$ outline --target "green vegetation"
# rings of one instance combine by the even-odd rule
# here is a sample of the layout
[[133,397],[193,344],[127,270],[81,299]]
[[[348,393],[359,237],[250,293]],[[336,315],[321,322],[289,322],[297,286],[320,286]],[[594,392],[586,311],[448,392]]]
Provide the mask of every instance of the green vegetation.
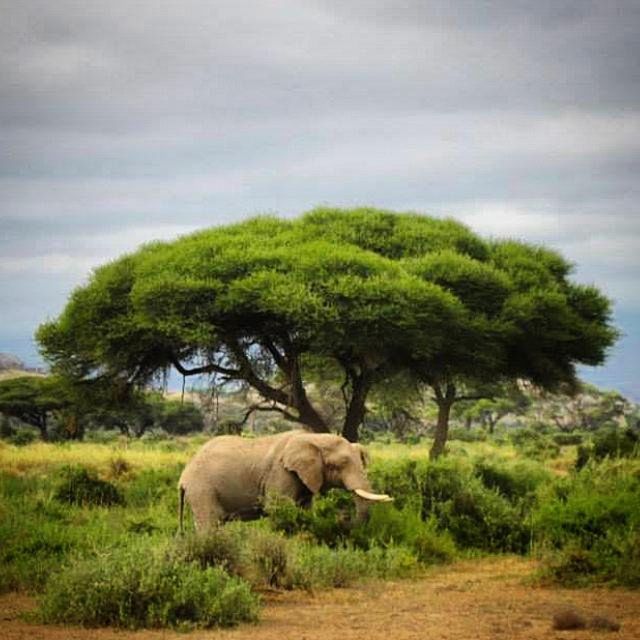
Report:
[[123,497],[116,487],[112,484],[99,478],[91,471],[79,466],[64,468],[61,473],[62,479],[56,486],[54,492],[54,498],[61,502],[71,504],[109,506],[123,503]]
[[540,531],[540,549],[547,558],[546,575],[562,583],[582,585],[598,581],[635,587],[640,587],[640,467],[631,461],[608,460],[599,464],[592,464],[546,488],[533,515],[533,526]]
[[[600,364],[617,335],[610,323],[610,303],[595,288],[578,285],[570,280],[571,265],[554,251],[514,241],[485,241],[457,221],[364,208],[348,210],[319,208],[291,221],[266,216],[231,225],[204,230],[168,243],[151,243],[96,270],[87,285],[76,290],[58,319],[41,325],[37,335],[45,357],[72,386],[98,386],[102,399],[111,393],[119,402],[173,366],[184,375],[219,374],[225,381],[254,388],[261,399],[246,410],[270,409],[319,432],[338,427],[347,439],[357,442],[369,395],[375,388],[409,380],[423,390],[431,389],[438,409],[432,458],[444,453],[452,406],[475,398],[495,396],[497,388],[526,379],[544,390],[576,385],[576,364]],[[328,411],[312,396],[309,382],[320,379],[341,402],[338,411]],[[496,402],[484,415],[490,417],[506,409]]]
[[186,562],[179,556],[169,554],[166,548],[152,545],[143,539],[124,547],[111,549],[109,553],[77,561],[66,568],[47,584],[40,603],[39,618],[45,622],[80,624],[84,626],[151,627],[177,627],[183,629],[195,627],[231,626],[241,622],[257,621],[258,599],[246,582],[230,576],[221,568],[209,567],[202,569],[198,564]]
[[[274,496],[267,506],[268,517],[254,522],[231,522],[212,531],[207,537],[176,537],[176,483],[183,464],[202,439],[133,440],[127,448],[111,444],[0,444],[0,590],[24,590],[39,594],[41,620],[92,625],[189,627],[233,624],[257,619],[257,593],[266,588],[311,589],[346,586],[363,579],[411,576],[428,566],[482,553],[532,554],[542,559],[542,578],[570,585],[608,584],[640,587],[640,502],[640,461],[635,450],[625,457],[591,458],[580,470],[575,469],[578,447],[574,444],[559,445],[560,457],[525,458],[522,447],[496,435],[479,442],[456,442],[455,452],[435,461],[428,461],[428,445],[371,444],[373,460],[368,473],[376,490],[394,495],[395,504],[373,505],[365,522],[357,522],[351,497],[338,489],[316,499],[309,510]],[[556,433],[541,434],[552,441]]]
[[[640,587],[640,411],[621,396],[578,384],[576,364],[599,364],[618,335],[611,324],[609,302],[596,289],[573,283],[570,265],[556,252],[514,241],[485,241],[456,221],[367,209],[343,210],[319,208],[295,220],[262,217],[185,236],[173,242],[149,244],[94,271],[87,285],[75,290],[59,319],[41,325],[37,337],[54,374],[0,380],[0,591],[24,590],[38,594],[40,620],[96,626],[193,628],[231,625],[257,619],[260,590],[342,587],[361,579],[412,576],[427,566],[482,553],[532,554],[542,559],[542,578],[572,585],[604,584]],[[367,440],[373,461],[368,470],[374,490],[394,496],[395,503],[371,505],[367,521],[357,520],[351,495],[337,490],[316,498],[309,510],[270,495],[261,521],[223,524],[204,537],[177,537],[177,481],[183,465],[210,433],[240,433],[250,417],[252,436],[288,429],[295,420],[316,431],[339,430],[350,441]],[[209,374],[205,389],[174,401],[153,390],[172,366],[184,375]],[[256,418],[276,410],[280,419]]]

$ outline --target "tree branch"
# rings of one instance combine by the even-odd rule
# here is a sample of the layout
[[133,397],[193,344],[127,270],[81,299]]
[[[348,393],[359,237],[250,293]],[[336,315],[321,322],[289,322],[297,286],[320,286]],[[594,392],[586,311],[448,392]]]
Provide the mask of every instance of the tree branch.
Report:
[[270,406],[266,407],[261,405],[263,403],[257,403],[249,407],[249,408],[245,413],[242,419],[240,424],[245,424],[248,419],[253,412],[258,411],[273,411],[277,412],[281,414],[288,420],[297,422],[298,418],[280,407],[276,406],[275,402]]
[[268,337],[264,337],[261,343],[264,348],[266,348],[273,358],[277,366],[282,370],[286,372],[290,367],[289,363],[287,359],[278,349],[275,345]]
[[280,389],[276,389],[257,376],[248,357],[240,345],[234,339],[227,339],[225,342],[235,357],[240,367],[237,377],[245,380],[261,394],[267,399],[274,401],[285,406],[290,405],[289,396]]
[[214,372],[222,374],[235,379],[242,378],[241,371],[239,370],[229,369],[212,363],[191,369],[184,367],[175,356],[170,355],[169,358],[172,364],[181,375],[188,376]]
[[475,400],[488,399],[493,400],[495,395],[483,394],[479,394],[477,395],[468,395],[460,396],[455,399],[455,402],[464,401]]

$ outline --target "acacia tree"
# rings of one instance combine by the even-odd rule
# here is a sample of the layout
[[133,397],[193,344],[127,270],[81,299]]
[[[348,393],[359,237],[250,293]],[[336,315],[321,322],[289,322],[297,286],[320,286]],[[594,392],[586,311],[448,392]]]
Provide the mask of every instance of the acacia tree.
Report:
[[[509,376],[521,374],[507,348],[494,349],[496,345],[516,344],[541,306],[518,307],[518,285],[501,265],[499,245],[488,244],[456,221],[367,209],[345,210],[320,208],[292,221],[263,216],[238,224],[204,230],[169,243],[155,243],[97,269],[87,285],[75,291],[59,319],[41,325],[37,335],[44,355],[57,370],[76,379],[117,381],[125,385],[141,385],[173,366],[184,376],[211,373],[252,386],[265,399],[252,410],[273,410],[316,431],[327,431],[329,422],[308,395],[308,382],[320,367],[340,371],[338,384],[344,399],[342,434],[354,442],[365,413],[367,396],[374,385],[403,370],[431,384],[437,395],[448,398],[455,380],[472,379],[476,373]],[[594,299],[605,306],[580,310],[584,299],[576,294],[569,305],[584,322],[572,334],[574,341],[583,341],[593,361],[601,359],[613,335],[607,324],[607,303],[594,291]],[[567,352],[568,361],[589,361],[580,350]],[[537,290],[546,284],[534,275],[525,290]],[[501,308],[513,309],[512,317]]]
[[486,427],[489,433],[493,434],[497,423],[503,418],[509,414],[523,414],[531,404],[531,400],[516,383],[508,385],[504,385],[500,388],[496,389],[496,393],[480,399],[473,403],[464,413],[465,418],[480,420],[483,426]]
[[20,376],[0,381],[0,413],[12,417],[17,418],[23,422],[37,428],[40,432],[41,439],[46,442],[49,438],[48,423],[52,414],[62,411],[69,406],[69,400],[64,386],[59,379],[53,377],[33,376]]
[[422,275],[454,294],[464,307],[462,323],[450,330],[435,357],[415,358],[412,367],[416,375],[432,389],[438,412],[434,443],[429,456],[435,458],[442,454],[447,440],[450,410],[455,402],[495,397],[497,389],[516,381],[527,381],[544,390],[577,390],[576,367],[578,363],[593,365],[601,364],[618,334],[611,324],[610,302],[594,287],[578,285],[570,280],[571,266],[557,252],[513,241],[496,241],[488,244],[485,256],[479,260],[447,252],[428,256],[415,265]]

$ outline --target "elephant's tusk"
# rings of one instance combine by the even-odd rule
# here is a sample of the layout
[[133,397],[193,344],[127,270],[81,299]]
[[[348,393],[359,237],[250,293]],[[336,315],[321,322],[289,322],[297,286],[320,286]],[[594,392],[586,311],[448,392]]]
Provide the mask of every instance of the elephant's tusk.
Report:
[[362,489],[355,489],[354,492],[359,496],[364,499],[372,501],[385,502],[389,502],[393,501],[393,498],[385,494],[377,494],[371,493]]

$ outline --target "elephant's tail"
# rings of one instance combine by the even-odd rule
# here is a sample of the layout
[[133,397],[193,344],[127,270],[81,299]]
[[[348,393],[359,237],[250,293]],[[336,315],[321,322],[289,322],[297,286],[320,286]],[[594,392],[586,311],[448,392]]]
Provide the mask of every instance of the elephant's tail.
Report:
[[181,485],[179,487],[179,534],[183,536],[184,530],[183,524],[184,512],[185,492],[185,488]]

